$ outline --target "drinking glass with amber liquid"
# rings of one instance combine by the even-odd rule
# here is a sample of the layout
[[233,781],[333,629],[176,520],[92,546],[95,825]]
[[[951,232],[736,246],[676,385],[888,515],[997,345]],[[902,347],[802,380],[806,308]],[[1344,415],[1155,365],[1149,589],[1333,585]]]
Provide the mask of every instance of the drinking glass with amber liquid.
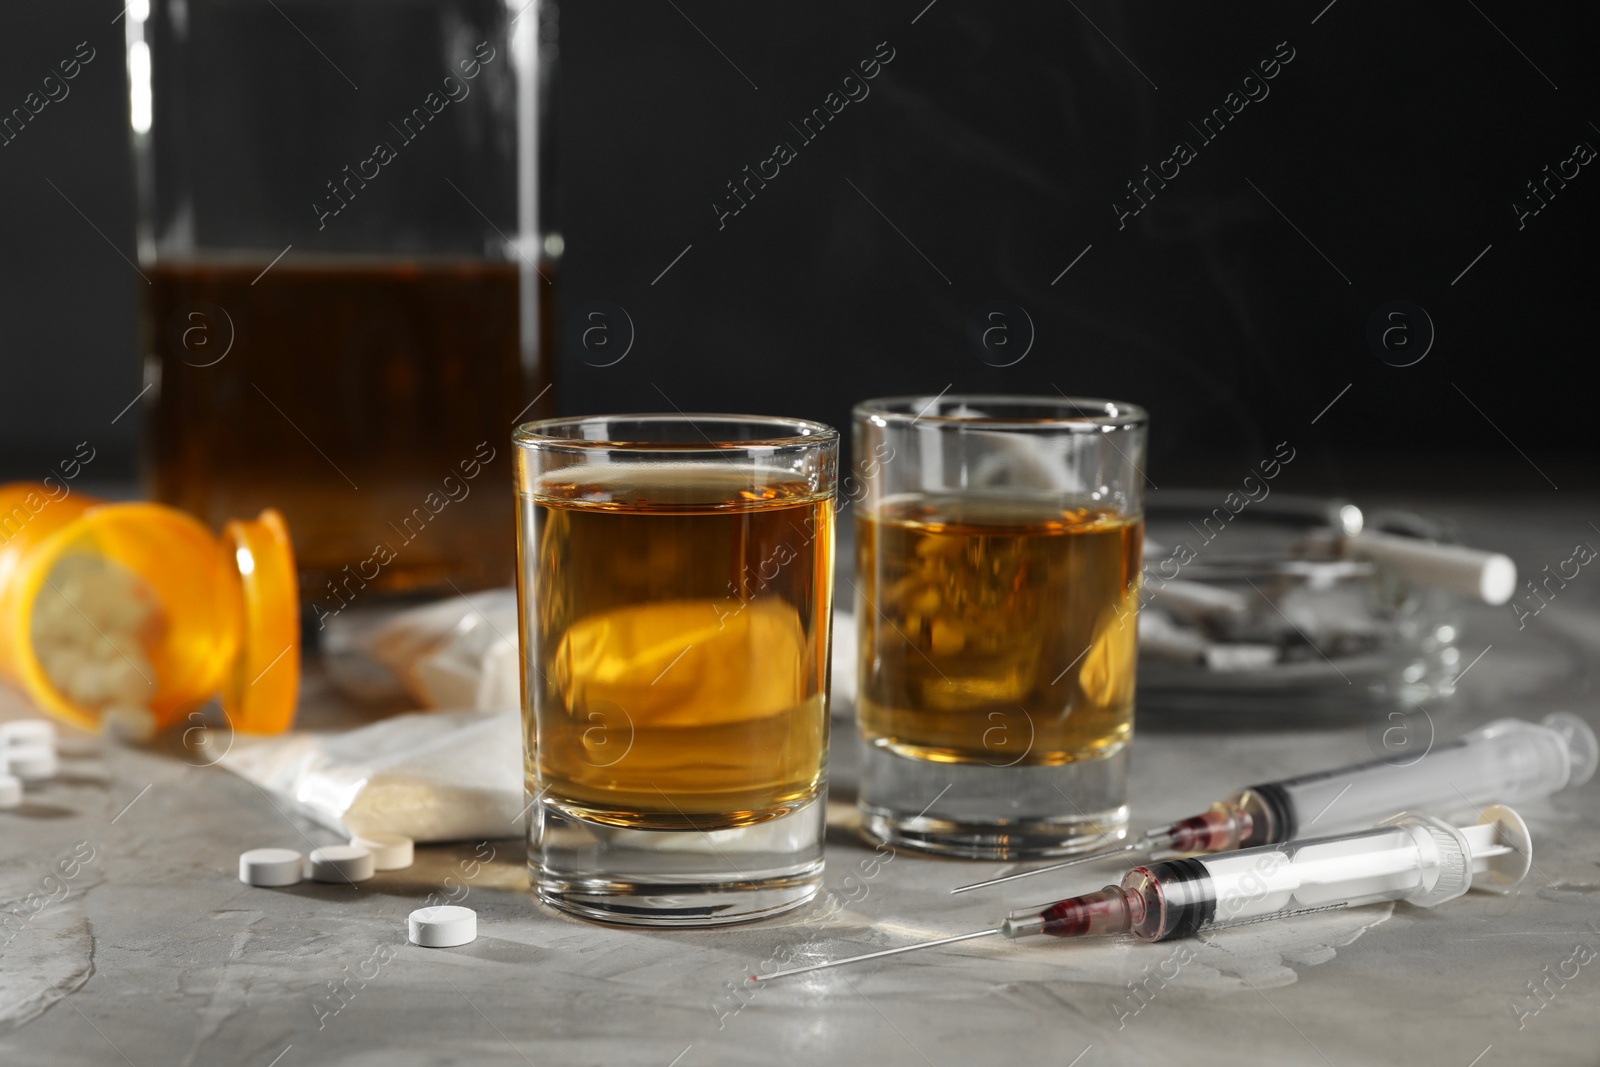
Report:
[[941,395],[873,400],[855,408],[855,454],[874,457],[856,519],[856,619],[859,632],[858,720],[866,751],[859,796],[863,832],[880,841],[956,856],[1007,858],[1068,854],[1115,841],[1125,835],[1127,759],[1133,724],[1146,415],[1134,405],[1097,400]]
[[526,783],[533,806],[529,855],[531,882],[542,901],[589,918],[646,925],[710,925],[753,919],[800,905],[817,891],[822,871],[837,433],[813,422],[723,415],[638,415],[546,420],[518,428],[519,601],[523,665]]

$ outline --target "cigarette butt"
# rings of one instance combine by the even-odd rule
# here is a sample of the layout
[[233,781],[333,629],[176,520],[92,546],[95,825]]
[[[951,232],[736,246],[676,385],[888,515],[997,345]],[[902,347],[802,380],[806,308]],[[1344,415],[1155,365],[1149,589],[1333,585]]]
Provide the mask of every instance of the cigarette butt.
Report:
[[1198,581],[1182,579],[1172,579],[1149,583],[1151,602],[1179,619],[1196,622],[1211,619],[1226,621],[1240,620],[1248,615],[1248,602],[1245,595],[1235,590]]

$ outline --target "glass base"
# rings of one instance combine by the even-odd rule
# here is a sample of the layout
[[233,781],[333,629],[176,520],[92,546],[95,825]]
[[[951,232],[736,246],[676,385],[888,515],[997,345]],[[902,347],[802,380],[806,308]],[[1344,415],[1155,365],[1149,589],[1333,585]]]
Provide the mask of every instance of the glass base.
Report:
[[927,761],[902,755],[886,746],[866,741],[858,800],[863,834],[875,841],[941,855],[1000,860],[1073,855],[1116,844],[1125,838],[1129,810],[1125,802],[1128,761],[1127,746],[1104,758],[1051,766],[1000,767]]
[[531,885],[541,901],[584,918],[629,925],[682,927],[720,925],[750,921],[785,912],[809,901],[822,885],[826,808],[824,794],[778,818],[750,826],[716,831],[667,831],[623,829],[582,819],[547,800],[535,805],[529,828],[529,865]]

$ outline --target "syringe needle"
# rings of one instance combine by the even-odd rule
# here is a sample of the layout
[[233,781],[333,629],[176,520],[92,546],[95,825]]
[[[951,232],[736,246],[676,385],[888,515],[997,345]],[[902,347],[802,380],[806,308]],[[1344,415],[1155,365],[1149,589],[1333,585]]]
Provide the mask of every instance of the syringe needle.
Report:
[[[1431,908],[1481,886],[1503,893],[1517,887],[1531,868],[1531,843],[1526,825],[1513,810],[1495,804],[1481,813],[1477,825],[1457,826],[1431,816],[1398,815],[1368,830],[1212,853],[1191,859],[1137,866],[1124,874],[1120,884],[1010,913],[998,927],[750,977],[757,982],[999,934],[1008,940],[1047,936],[1063,939],[1130,934],[1149,942],[1192,936],[1204,931],[1347,907],[1399,900]],[[1263,883],[1264,890],[1246,901],[1232,888],[1248,877]]]
[[993,928],[869,953],[751,977],[751,981],[763,981],[909,952],[997,934],[1001,932],[999,928]]
[[1052,872],[1133,852],[1142,852],[1148,848],[1148,842],[1141,840],[1128,843],[1118,848],[1099,851],[1042,867],[1030,869],[991,879],[961,886],[951,890],[950,894],[957,894],[1008,882],[1038,874]]

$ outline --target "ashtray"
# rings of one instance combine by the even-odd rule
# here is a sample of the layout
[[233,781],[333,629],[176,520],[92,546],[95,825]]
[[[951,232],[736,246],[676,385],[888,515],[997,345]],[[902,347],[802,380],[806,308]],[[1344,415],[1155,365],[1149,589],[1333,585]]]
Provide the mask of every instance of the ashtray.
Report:
[[1257,500],[1220,490],[1152,492],[1146,500],[1143,586],[1140,591],[1138,709],[1141,720],[1169,726],[1320,725],[1367,720],[1393,710],[1447,699],[1462,671],[1461,613],[1469,597],[1504,604],[1515,588],[1515,567],[1507,557],[1458,545],[1447,522],[1400,510],[1365,511],[1348,501],[1276,494]]

